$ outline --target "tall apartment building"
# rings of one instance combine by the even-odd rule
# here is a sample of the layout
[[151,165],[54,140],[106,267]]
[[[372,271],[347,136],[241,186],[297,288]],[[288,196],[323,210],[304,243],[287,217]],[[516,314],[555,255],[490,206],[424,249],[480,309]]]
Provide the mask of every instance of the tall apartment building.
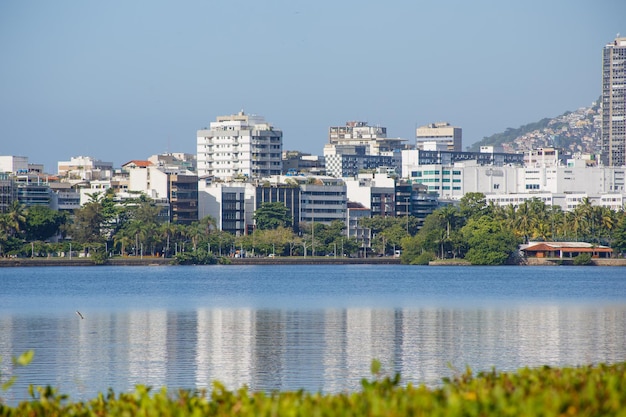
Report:
[[247,115],[242,111],[235,115],[217,117],[215,122],[211,122],[209,128],[202,129],[197,131],[197,169],[199,177],[208,176],[225,181],[240,177],[258,178],[281,174],[282,168],[282,131],[276,129],[260,116]]
[[462,151],[462,128],[452,126],[447,122],[439,122],[421,126],[416,129],[416,148],[420,150],[427,150],[429,144],[441,145],[445,146],[445,150],[458,152]]
[[602,100],[602,160],[605,165],[614,166],[621,166],[626,165],[626,37],[617,38],[611,43],[606,45],[603,50]]
[[375,126],[369,126],[367,122],[359,121],[350,121],[344,126],[329,127],[329,142],[325,145],[324,152],[324,156],[340,154],[358,154],[360,147],[365,155],[387,155],[396,150],[405,148],[406,139],[396,138],[387,138],[387,127]]

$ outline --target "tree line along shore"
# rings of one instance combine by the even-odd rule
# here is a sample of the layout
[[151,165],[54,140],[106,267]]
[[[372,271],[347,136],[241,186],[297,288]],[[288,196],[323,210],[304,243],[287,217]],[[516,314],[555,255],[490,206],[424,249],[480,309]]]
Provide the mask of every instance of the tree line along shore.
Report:
[[[10,264],[26,264],[25,259],[58,258],[88,258],[95,264],[132,264],[131,259],[155,259],[154,263],[166,263],[160,259],[170,259],[179,264],[207,264],[241,262],[267,263],[271,261],[243,261],[243,259],[278,258],[300,258],[300,263],[379,263],[370,259],[399,257],[401,264],[466,263],[476,265],[527,264],[519,250],[520,245],[532,241],[555,242],[584,242],[613,248],[613,259],[623,259],[622,253],[626,252],[626,212],[593,205],[586,199],[566,213],[558,206],[550,206],[538,199],[504,207],[488,203],[482,193],[468,193],[455,205],[447,205],[436,210],[421,223],[416,217],[376,216],[359,220],[359,229],[368,231],[366,237],[348,237],[345,222],[295,224],[283,203],[265,203],[255,211],[255,229],[248,234],[236,236],[218,229],[215,219],[209,216],[189,224],[168,223],[161,220],[160,209],[154,201],[142,195],[132,202],[117,203],[112,192],[91,194],[91,200],[76,211],[71,217],[41,206],[27,207],[14,203],[9,212],[0,215],[0,259],[11,258]],[[597,260],[581,259],[581,264],[599,264]],[[60,237],[57,242],[49,242],[52,236]]]

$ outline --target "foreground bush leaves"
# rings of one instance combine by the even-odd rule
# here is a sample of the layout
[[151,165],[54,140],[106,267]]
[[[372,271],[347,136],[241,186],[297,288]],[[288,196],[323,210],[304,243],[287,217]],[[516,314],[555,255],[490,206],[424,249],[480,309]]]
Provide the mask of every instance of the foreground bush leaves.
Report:
[[261,393],[244,388],[231,392],[218,382],[214,383],[212,392],[181,390],[171,393],[164,388],[155,392],[144,386],[137,386],[134,392],[117,394],[110,391],[86,402],[73,402],[50,387],[31,389],[33,400],[21,402],[16,407],[0,404],[0,416],[102,416],[113,415],[136,416],[576,416],[626,416],[626,363],[568,368],[556,368],[522,369],[514,373],[485,372],[474,376],[470,370],[453,378],[445,379],[441,387],[429,388],[423,386],[401,385],[399,376],[385,377],[380,376],[380,362],[374,361],[372,365],[374,380],[362,380],[362,388],[359,392],[332,394],[310,393],[304,391]]

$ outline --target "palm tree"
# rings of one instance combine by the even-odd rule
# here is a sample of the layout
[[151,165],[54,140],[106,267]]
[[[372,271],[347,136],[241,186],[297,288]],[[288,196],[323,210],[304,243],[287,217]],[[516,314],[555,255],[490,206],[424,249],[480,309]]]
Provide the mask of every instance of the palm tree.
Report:
[[527,243],[533,227],[533,219],[528,202],[522,202],[517,209],[515,215],[515,224],[516,234],[524,238],[524,243]]
[[599,223],[602,230],[602,237],[606,238],[606,240],[610,246],[612,238],[612,232],[616,225],[618,216],[616,212],[608,207],[603,206],[599,208],[599,214],[598,212]]
[[595,226],[593,216],[593,210],[592,203],[588,196],[582,198],[580,203],[573,210],[576,214],[577,219],[579,224],[578,226],[583,238],[587,238],[592,236],[594,232]]
[[573,231],[575,236],[575,240],[578,241],[579,239],[579,233],[584,232],[586,225],[586,219],[582,211],[583,210],[578,210],[574,209],[573,211],[567,212],[566,216],[567,228]]
[[212,216],[208,215],[204,217],[198,222],[200,227],[202,227],[208,237],[209,233],[210,234],[211,230],[216,230],[217,226],[216,227],[217,224],[216,219]]
[[564,213],[560,206],[556,205],[553,205],[548,208],[547,218],[550,224],[551,230],[551,240],[554,241],[558,238],[560,239],[565,236],[565,218]]
[[168,222],[166,223],[162,223],[159,227],[159,234],[161,238],[165,240],[164,256],[168,258],[171,245],[175,237],[178,232],[178,225]]
[[552,229],[551,225],[549,221],[545,219],[542,219],[536,222],[535,222],[532,233],[532,239],[535,240],[547,241],[550,240],[552,233]]
[[5,223],[9,235],[14,237],[22,232],[26,219],[25,206],[15,199],[11,204],[8,213],[6,214]]
[[441,220],[445,222],[446,228],[446,233],[445,238],[449,240],[450,236],[451,228],[455,226],[460,216],[460,213],[458,209],[452,205],[448,205],[443,207],[436,211],[437,215]]
[[126,252],[126,247],[131,246],[134,240],[123,230],[121,230],[113,236],[115,247],[119,246],[121,247],[120,252],[122,256],[124,256]]

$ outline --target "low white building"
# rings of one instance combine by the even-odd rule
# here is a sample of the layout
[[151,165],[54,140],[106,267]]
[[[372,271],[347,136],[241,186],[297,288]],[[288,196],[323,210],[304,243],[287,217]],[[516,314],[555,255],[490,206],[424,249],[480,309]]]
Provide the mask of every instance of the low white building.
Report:
[[28,174],[28,157],[22,156],[0,156],[0,173],[8,173],[16,175],[21,174]]
[[248,182],[214,182],[211,178],[205,177],[198,180],[198,217],[201,219],[207,216],[211,216],[215,219],[217,229],[229,232],[235,235],[243,235],[251,231],[254,223],[255,191],[255,185]]
[[452,164],[422,164],[418,162],[419,154],[415,151],[403,151],[402,177],[412,182],[420,183],[428,187],[428,191],[436,192],[440,199],[458,200],[468,193],[473,192],[483,193],[493,201],[499,204],[517,203],[535,197],[560,205],[565,209],[574,205],[565,198],[558,197],[556,201],[554,196],[583,195],[601,202],[603,196],[607,195],[611,206],[617,207],[620,202],[617,195],[626,195],[626,167],[613,167],[589,165],[587,161],[582,159],[570,159],[558,164],[559,158],[558,152],[535,154],[531,155],[529,166],[516,166],[511,164],[495,165],[481,164],[475,161],[456,162]]
[[71,180],[80,181],[89,180],[101,180],[110,179],[113,174],[113,164],[110,162],[104,162],[91,157],[81,156],[76,157],[71,157],[69,161],[59,161],[57,164],[57,172],[60,177],[66,177]]
[[382,175],[368,174],[361,174],[356,178],[350,179],[344,178],[346,186],[348,201],[358,203],[370,210],[372,216],[376,215],[387,216],[395,216],[395,179],[383,174]]

